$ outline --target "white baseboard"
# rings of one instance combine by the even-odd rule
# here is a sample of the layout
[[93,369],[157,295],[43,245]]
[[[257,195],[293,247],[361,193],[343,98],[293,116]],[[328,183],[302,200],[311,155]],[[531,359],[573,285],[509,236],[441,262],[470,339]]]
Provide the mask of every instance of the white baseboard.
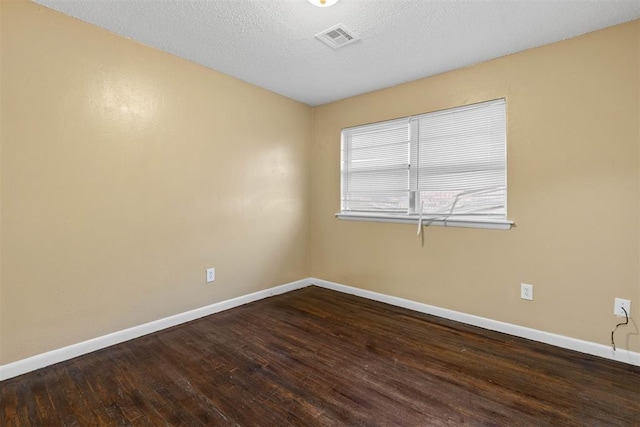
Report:
[[640,353],[619,348],[615,351],[609,346],[559,335],[477,316],[429,305],[405,299],[374,292],[316,278],[309,278],[310,284],[329,289],[409,309],[415,311],[436,316],[495,331],[584,353],[633,365],[640,366]]
[[308,278],[253,293],[192,310],[126,329],[41,354],[4,365],[0,365],[0,381],[8,379],[98,350],[187,322],[275,295],[306,287],[310,284]]
[[611,347],[604,345],[563,336],[442,308],[328,281],[315,278],[307,278],[217,303],[126,329],[4,365],[0,365],[0,381],[15,377],[23,374],[142,336],[213,314],[269,297],[313,285],[385,303],[487,329],[552,345],[633,365],[640,366],[640,353],[619,349],[614,352]]

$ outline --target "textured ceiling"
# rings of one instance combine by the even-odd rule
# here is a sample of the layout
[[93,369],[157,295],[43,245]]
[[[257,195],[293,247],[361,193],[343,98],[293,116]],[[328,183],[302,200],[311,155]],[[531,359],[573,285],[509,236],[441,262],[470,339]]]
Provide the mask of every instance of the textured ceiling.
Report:
[[[36,2],[142,43],[174,54],[310,105],[317,105],[447,71],[582,34],[620,23],[640,18],[640,0],[341,0],[334,7],[318,8],[303,0],[36,0]],[[315,38],[316,33],[341,22],[363,40],[334,51]]]

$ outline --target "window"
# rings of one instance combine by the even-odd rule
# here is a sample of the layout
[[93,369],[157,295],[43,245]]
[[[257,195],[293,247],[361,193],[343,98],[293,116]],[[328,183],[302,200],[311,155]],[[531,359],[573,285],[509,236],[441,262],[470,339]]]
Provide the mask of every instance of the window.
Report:
[[443,225],[509,229],[512,223],[506,217],[507,194],[506,187],[506,117],[505,100],[501,99],[400,119],[343,129],[341,161],[341,211],[336,215],[342,219],[352,219],[419,223]]

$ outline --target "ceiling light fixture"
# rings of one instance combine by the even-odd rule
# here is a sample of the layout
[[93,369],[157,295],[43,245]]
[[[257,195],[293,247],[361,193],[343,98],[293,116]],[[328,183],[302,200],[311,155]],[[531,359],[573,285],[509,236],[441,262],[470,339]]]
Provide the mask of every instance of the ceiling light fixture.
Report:
[[337,3],[340,0],[309,0],[309,2],[315,6],[320,7],[328,7],[333,5]]

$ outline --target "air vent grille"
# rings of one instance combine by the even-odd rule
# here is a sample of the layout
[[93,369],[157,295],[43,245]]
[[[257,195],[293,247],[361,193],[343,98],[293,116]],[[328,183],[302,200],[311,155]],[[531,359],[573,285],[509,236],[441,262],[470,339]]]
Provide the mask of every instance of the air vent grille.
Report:
[[349,30],[342,24],[338,24],[321,32],[315,35],[315,37],[332,48],[337,49],[345,46],[359,40],[359,39],[353,32]]

